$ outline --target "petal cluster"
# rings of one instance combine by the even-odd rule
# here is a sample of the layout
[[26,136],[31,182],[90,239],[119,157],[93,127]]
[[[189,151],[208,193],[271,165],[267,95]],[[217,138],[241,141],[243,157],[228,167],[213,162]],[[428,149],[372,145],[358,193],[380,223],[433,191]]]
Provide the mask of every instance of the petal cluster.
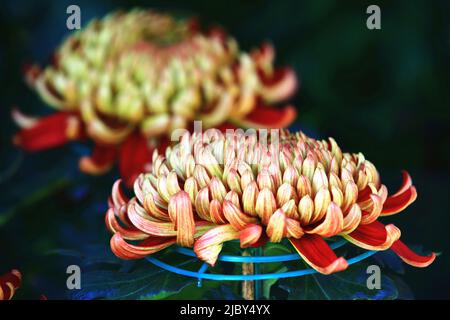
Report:
[[20,286],[21,285],[22,277],[21,273],[17,270],[14,269],[7,273],[2,275],[0,275],[0,300],[11,300],[14,295],[16,291]]
[[199,258],[213,265],[217,259],[224,242],[239,238],[242,247],[262,245],[267,241],[278,242],[287,237],[300,255],[314,268],[324,274],[340,271],[349,266],[343,257],[337,257],[324,239],[340,235],[359,247],[369,250],[385,250],[391,248],[407,263],[420,267],[428,266],[435,258],[435,254],[423,257],[416,254],[400,241],[400,230],[392,224],[384,225],[378,221],[379,217],[399,213],[416,199],[417,193],[407,172],[403,172],[403,184],[396,193],[389,195],[386,186],[382,184],[375,166],[361,154],[343,153],[334,139],[315,140],[301,133],[273,130],[268,134],[250,134],[237,130],[225,135],[217,130],[210,130],[203,134],[185,134],[177,145],[167,149],[165,154],[154,153],[150,172],[141,174],[134,184],[134,197],[128,200],[120,189],[120,180],[114,185],[106,220],[107,227],[114,235],[111,241],[111,248],[117,256],[126,259],[141,258],[176,243],[182,246],[192,247]]
[[[38,66],[28,67],[26,74],[28,82],[49,105],[58,110],[57,114],[41,119],[28,118],[16,110],[12,115],[23,129],[15,138],[15,142],[27,150],[36,151],[61,145],[71,140],[90,138],[96,143],[92,156],[83,158],[80,162],[80,168],[87,173],[102,173],[110,168],[115,158],[121,159],[121,145],[138,143],[150,151],[142,155],[148,162],[153,147],[149,142],[160,146],[162,139],[178,128],[189,128],[194,120],[201,120],[203,128],[241,126],[282,128],[289,125],[295,116],[295,109],[290,106],[278,110],[267,106],[290,97],[298,86],[294,72],[288,68],[273,68],[274,50],[268,43],[249,53],[240,50],[236,41],[218,28],[202,30],[194,19],[177,19],[171,16],[148,10],[133,10],[128,12],[116,12],[98,20],[93,20],[83,29],[68,37],[56,51],[52,64],[43,69]],[[137,166],[143,172],[142,160]],[[127,170],[136,173],[131,167]],[[128,182],[135,180],[129,177]]]

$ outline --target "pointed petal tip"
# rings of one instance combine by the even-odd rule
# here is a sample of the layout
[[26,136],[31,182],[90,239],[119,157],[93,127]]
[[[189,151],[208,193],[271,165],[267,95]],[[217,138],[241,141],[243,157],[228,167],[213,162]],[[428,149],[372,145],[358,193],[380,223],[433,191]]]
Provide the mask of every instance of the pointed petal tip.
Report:
[[412,266],[422,268],[426,267],[433,263],[437,255],[433,252],[427,256],[423,256],[418,254],[413,251],[401,241],[397,240],[392,244],[391,248],[404,262]]
[[313,268],[319,272],[326,275],[345,270],[348,266],[348,263],[345,258],[337,256],[322,237],[317,235],[306,234],[299,239],[289,239],[293,246],[305,261]]
[[241,119],[232,119],[232,122],[240,127],[253,128],[259,128],[276,129],[288,127],[295,119],[297,115],[296,108],[292,105],[288,105],[282,108],[277,108],[259,105],[254,108],[245,118]]

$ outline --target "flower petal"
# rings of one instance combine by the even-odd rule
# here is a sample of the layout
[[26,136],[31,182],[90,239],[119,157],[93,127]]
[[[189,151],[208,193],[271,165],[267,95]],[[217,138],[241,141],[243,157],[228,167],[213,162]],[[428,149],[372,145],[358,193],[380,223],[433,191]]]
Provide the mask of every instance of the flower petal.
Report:
[[257,220],[256,218],[249,216],[245,214],[234,204],[230,201],[227,200],[223,201],[223,213],[225,217],[231,225],[233,225],[235,229],[239,230],[243,230],[247,225],[251,223],[255,223]]
[[72,140],[81,138],[83,135],[80,119],[71,113],[63,112],[59,112],[45,117],[41,118],[33,125],[20,131],[14,136],[13,141],[15,144],[27,151],[37,151],[44,150],[60,146]]
[[392,244],[391,249],[406,263],[415,267],[426,267],[432,263],[435,259],[437,255],[433,252],[430,256],[422,256],[417,254],[410,249],[401,241],[397,240]]
[[105,217],[105,221],[107,228],[111,233],[115,233],[120,232],[126,240],[141,240],[145,239],[149,237],[149,235],[137,229],[138,228],[127,229],[121,226],[117,220],[113,208],[109,208]]
[[182,246],[189,247],[193,246],[194,242],[195,226],[192,204],[190,200],[189,195],[184,191],[180,191],[172,196],[169,202],[168,209],[169,216],[175,224],[175,228],[177,231],[177,243]]
[[408,190],[412,185],[412,180],[409,174],[406,170],[403,170],[401,171],[402,175],[402,183],[398,191],[394,194],[391,196],[396,196],[401,194]]
[[344,218],[344,227],[342,232],[345,233],[350,233],[354,231],[359,225],[361,221],[361,217],[362,215],[360,207],[356,203],[352,205],[352,206],[347,214]]
[[21,273],[17,270],[14,269],[9,272],[5,274],[0,276],[0,300],[10,300],[14,295],[16,290],[20,287],[22,279],[22,277]]
[[279,68],[272,74],[269,77],[260,72],[260,78],[264,87],[262,94],[263,98],[267,101],[272,102],[276,102],[284,100],[290,97],[296,90],[298,86],[297,78],[294,71],[290,68],[285,67],[283,68]]
[[240,127],[251,128],[283,128],[288,126],[295,120],[296,114],[296,109],[292,106],[288,106],[281,109],[258,105],[253,109],[251,113],[247,115],[245,119],[239,119],[235,118],[231,119],[232,123]]
[[135,132],[128,137],[122,144],[119,151],[119,169],[122,176],[127,186],[131,186],[136,178],[140,173],[145,171],[145,165],[151,162],[153,149],[148,144],[146,138],[137,132]]
[[286,216],[283,210],[282,209],[278,209],[271,215],[267,225],[266,232],[270,239],[270,241],[276,243],[276,242],[280,242],[286,234]]
[[194,247],[194,251],[198,258],[208,263],[213,267],[222,248],[224,242],[240,238],[239,237],[239,232],[231,224],[227,224],[216,227],[208,231],[195,242]]
[[306,234],[299,239],[291,238],[290,241],[294,247],[304,260],[314,269],[323,274],[329,274],[345,270],[348,266],[347,261],[342,257],[338,258],[333,251],[321,236],[310,234]]
[[33,127],[39,120],[39,118],[35,117],[31,117],[26,115],[21,112],[18,108],[14,107],[11,112],[11,116],[14,121],[20,128],[25,129]]
[[145,210],[136,203],[135,199],[132,199],[128,206],[128,216],[133,225],[140,230],[150,235],[161,237],[168,237],[178,235],[174,227],[174,223],[170,222],[162,222],[150,220],[150,218],[147,214]]
[[79,167],[81,171],[87,173],[95,175],[102,174],[110,170],[113,164],[116,157],[116,149],[114,146],[100,145],[95,145],[91,156],[85,156],[80,159],[79,163]]
[[176,237],[152,237],[147,239],[143,241],[137,245],[130,244],[125,241],[120,233],[115,233],[111,239],[110,243],[111,249],[115,255],[119,258],[128,260],[133,259],[139,259],[159,251],[175,243],[176,241]]
[[256,224],[249,224],[243,229],[239,232],[240,244],[242,248],[248,247],[254,245],[258,242],[261,237],[262,233],[262,228],[260,225]]
[[344,226],[344,221],[342,212],[340,208],[332,201],[328,206],[324,220],[319,224],[313,228],[305,228],[305,233],[316,234],[320,235],[323,237],[331,237],[338,234],[343,230]]
[[383,206],[381,197],[377,196],[379,195],[372,194],[371,193],[370,197],[372,204],[369,209],[370,210],[363,210],[362,213],[361,220],[361,224],[368,224],[374,222],[380,215]]
[[343,234],[343,237],[350,242],[362,248],[369,250],[385,250],[391,247],[392,243],[400,238],[400,230],[392,224],[384,226],[381,222],[375,221],[369,224],[360,224],[356,230],[348,234]]
[[414,202],[417,197],[417,192],[415,186],[411,186],[408,188],[404,192],[387,198],[383,205],[383,209],[380,216],[387,216],[395,214],[403,210],[413,202]]

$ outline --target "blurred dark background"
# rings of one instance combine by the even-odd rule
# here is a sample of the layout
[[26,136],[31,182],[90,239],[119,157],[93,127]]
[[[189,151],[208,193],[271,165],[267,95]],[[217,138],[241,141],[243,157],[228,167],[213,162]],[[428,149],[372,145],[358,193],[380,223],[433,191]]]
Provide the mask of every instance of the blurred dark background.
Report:
[[[48,1],[17,0],[1,2],[0,10],[0,132],[0,274],[16,267],[24,274],[24,283],[16,298],[37,299],[41,293],[51,298],[59,298],[65,283],[65,268],[71,261],[70,254],[64,258],[54,252],[62,249],[81,250],[92,245],[102,245],[106,255],[109,238],[103,224],[105,202],[116,172],[100,178],[85,177],[77,172],[77,159],[85,150],[80,146],[71,146],[39,154],[25,155],[11,146],[11,136],[16,129],[10,118],[10,109],[14,104],[30,114],[44,114],[52,111],[24,84],[20,68],[27,62],[46,63],[53,50],[69,32],[66,27],[66,7],[71,4],[80,5],[83,26],[95,16],[101,17],[111,10],[138,6],[196,15],[205,24],[215,23],[223,26],[238,40],[242,48],[250,49],[269,39],[275,46],[277,65],[288,64],[295,69],[301,81],[300,90],[292,101],[298,109],[298,119],[293,127],[316,137],[334,136],[344,151],[361,152],[376,165],[391,192],[401,183],[400,169],[406,169],[411,173],[419,195],[417,201],[401,214],[383,220],[396,223],[401,229],[404,242],[443,253],[432,266],[425,269],[406,268],[404,278],[418,299],[450,298],[450,246],[449,236],[450,218],[449,201],[450,159],[450,82],[450,1],[341,1],[333,0],[313,1],[271,1],[257,0],[235,1],[118,1],[108,0]],[[381,6],[381,30],[367,30],[366,25],[366,8],[370,3]]]

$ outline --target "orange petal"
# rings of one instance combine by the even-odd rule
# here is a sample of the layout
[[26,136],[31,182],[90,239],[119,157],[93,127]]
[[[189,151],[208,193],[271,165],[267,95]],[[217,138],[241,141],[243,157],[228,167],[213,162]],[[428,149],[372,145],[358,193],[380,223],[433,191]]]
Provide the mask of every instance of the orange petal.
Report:
[[344,218],[344,227],[342,232],[345,233],[350,233],[354,231],[359,225],[361,221],[361,211],[359,206],[355,202],[352,206],[347,214]]
[[169,215],[174,223],[177,231],[177,243],[182,246],[190,247],[194,245],[195,224],[192,205],[188,194],[184,191],[180,191],[173,196],[172,196],[169,202],[168,209]]
[[389,248],[393,243],[395,241],[399,239],[401,234],[398,228],[391,224],[386,226],[381,223],[377,221],[371,222],[373,223],[363,225],[359,225],[357,229],[351,233],[342,235],[344,238],[350,242],[362,248],[369,250],[385,250]]
[[174,227],[174,223],[168,222],[164,222],[152,221],[143,208],[138,205],[135,201],[131,200],[128,206],[128,216],[133,225],[140,230],[150,235],[162,237],[169,237],[177,235]]
[[137,229],[138,228],[127,229],[121,226],[117,220],[113,210],[111,207],[110,210],[109,208],[105,217],[105,221],[107,228],[111,233],[115,233],[120,232],[126,240],[141,240],[145,239],[149,237],[149,235]]
[[198,258],[208,263],[213,266],[217,260],[219,254],[222,248],[224,242],[240,238],[239,237],[239,232],[231,224],[227,224],[216,227],[208,231],[195,242],[194,247],[194,251]]
[[331,237],[338,234],[343,230],[344,226],[344,222],[343,215],[341,210],[335,203],[331,202],[328,206],[324,220],[318,225],[313,228],[305,228],[305,232],[307,233],[320,235],[324,237]]
[[240,244],[242,248],[251,246],[258,242],[261,236],[262,232],[262,228],[260,225],[256,224],[249,224],[243,229],[239,232]]
[[291,238],[290,241],[294,247],[304,260],[314,269],[323,274],[329,274],[345,270],[348,266],[347,261],[342,257],[338,258],[333,251],[321,236],[310,234],[306,234],[299,239]]
[[253,217],[251,217],[245,214],[234,204],[230,201],[226,200],[223,203],[223,212],[225,217],[228,221],[235,229],[239,230],[243,230],[247,225],[251,223],[256,223],[257,219]]
[[414,202],[417,197],[417,192],[415,186],[411,186],[403,192],[394,196],[391,196],[387,198],[383,205],[383,210],[382,208],[381,216],[387,216],[395,214],[403,210],[413,202]]
[[374,222],[380,215],[383,206],[381,197],[377,196],[379,195],[372,194],[371,193],[370,197],[372,204],[371,209],[367,211],[362,211],[361,224],[368,224]]
[[280,242],[285,235],[286,227],[286,216],[283,210],[281,209],[277,209],[270,218],[268,223],[267,226],[266,232],[269,237],[271,242]]
[[112,252],[119,258],[127,260],[134,259],[139,259],[159,251],[175,243],[177,239],[174,237],[152,237],[147,239],[143,241],[137,245],[130,244],[126,242],[123,238],[120,233],[115,233],[111,239],[110,243]]
[[397,240],[392,244],[391,249],[406,263],[415,267],[426,267],[432,263],[435,259],[437,255],[433,252],[430,256],[422,256],[417,254],[410,249],[401,241]]

